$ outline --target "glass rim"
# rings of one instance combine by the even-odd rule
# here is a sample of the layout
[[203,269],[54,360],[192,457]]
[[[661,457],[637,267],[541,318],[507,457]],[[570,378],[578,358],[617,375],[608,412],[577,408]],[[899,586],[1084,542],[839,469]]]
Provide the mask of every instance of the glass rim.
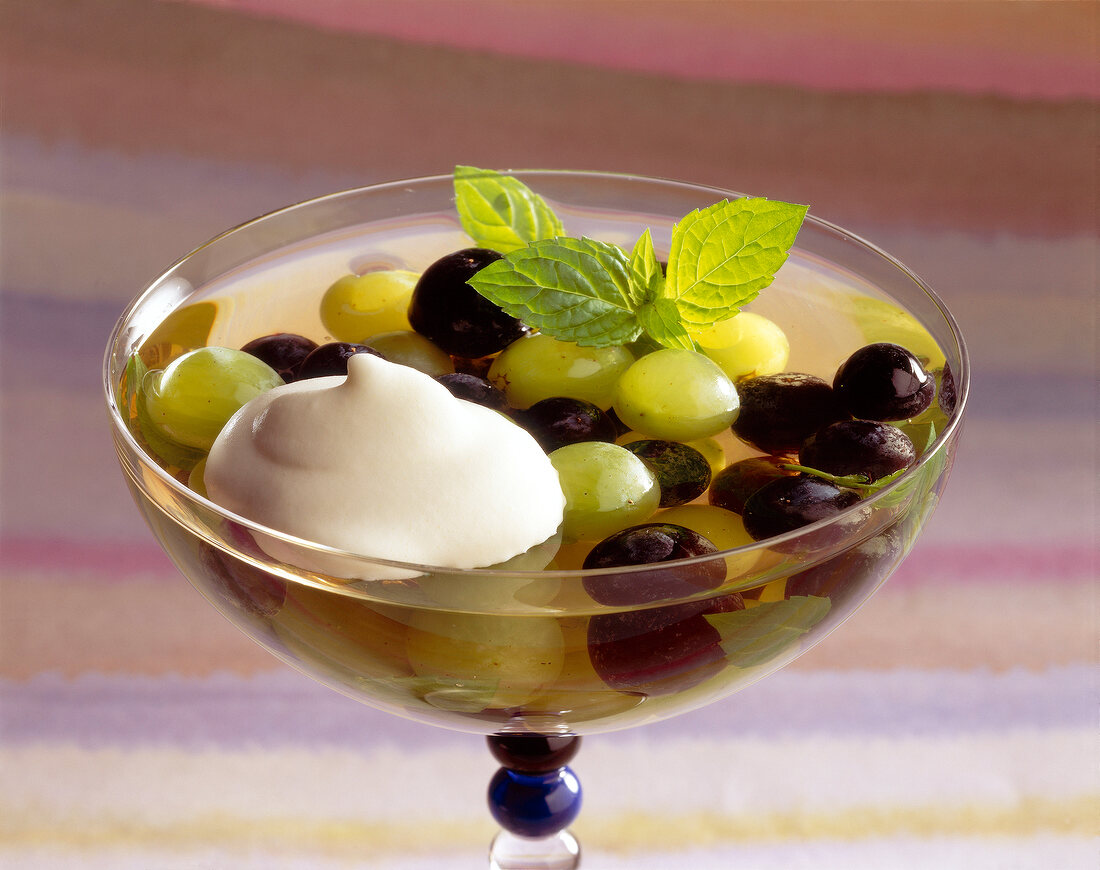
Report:
[[[968,350],[956,320],[941,298],[923,279],[889,253],[863,237],[808,212],[803,221],[882,260],[912,281],[933,305],[949,329],[958,353],[959,372],[952,370],[956,392],[955,405],[943,430],[936,433],[934,445],[897,479],[835,515],[784,533],[730,549],[671,561],[608,568],[540,569],[514,569],[505,567],[455,568],[386,559],[336,548],[291,535],[228,510],[186,486],[157,463],[137,441],[120,412],[117,390],[119,383],[112,365],[124,330],[145,302],[181,265],[222,240],[281,215],[318,206],[326,202],[384,190],[453,183],[453,174],[438,174],[382,182],[332,192],[276,208],[221,231],[177,259],[131,299],[112,328],[105,351],[102,370],[103,386],[112,427],[131,453],[179,498],[257,534],[324,557],[398,569],[417,575],[444,575],[530,579],[568,579],[626,573],[643,573],[697,565],[717,560],[782,547],[834,525],[842,525],[860,511],[872,508],[902,488],[943,452],[959,430],[969,396],[970,366]],[[500,172],[521,177],[567,177],[603,179],[680,188],[687,192],[711,192],[722,198],[738,198],[747,195],[729,189],[660,177],[594,170],[534,169],[507,169]],[[354,586],[365,578],[332,580],[341,586]],[[224,542],[209,542],[222,547]]]

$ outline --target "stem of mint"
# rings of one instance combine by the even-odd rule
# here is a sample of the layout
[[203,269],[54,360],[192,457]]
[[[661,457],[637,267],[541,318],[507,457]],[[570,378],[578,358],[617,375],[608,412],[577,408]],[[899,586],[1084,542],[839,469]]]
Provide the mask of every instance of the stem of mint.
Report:
[[864,497],[873,494],[891,483],[902,475],[905,469],[897,471],[873,481],[866,474],[844,475],[836,475],[816,469],[794,463],[783,463],[778,467],[788,470],[818,477],[833,483],[840,487],[854,490]]

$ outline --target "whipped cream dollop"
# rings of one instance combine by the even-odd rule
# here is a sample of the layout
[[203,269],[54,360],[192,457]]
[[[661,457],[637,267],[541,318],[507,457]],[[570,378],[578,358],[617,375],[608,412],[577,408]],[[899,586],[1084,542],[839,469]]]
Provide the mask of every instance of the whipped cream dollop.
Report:
[[[246,404],[221,431],[208,456],[203,479],[210,499],[236,514],[295,537],[368,557],[458,569],[484,567],[503,562],[551,538],[562,521],[565,501],[555,468],[531,435],[506,417],[488,408],[457,398],[427,374],[363,353],[349,358],[348,375],[299,381],[270,390]],[[268,535],[256,542],[272,557],[304,569],[348,579],[382,579],[413,576],[416,572],[376,565],[299,547]]]

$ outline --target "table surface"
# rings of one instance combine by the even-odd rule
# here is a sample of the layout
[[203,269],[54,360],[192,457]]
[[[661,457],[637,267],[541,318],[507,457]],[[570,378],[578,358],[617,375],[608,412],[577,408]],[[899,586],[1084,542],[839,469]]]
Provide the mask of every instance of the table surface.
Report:
[[295,200],[377,181],[450,171],[454,164],[615,170],[681,178],[798,202],[888,249],[938,290],[964,327],[973,359],[973,401],[951,486],[911,558],[858,616],[788,669],[725,701],[658,726],[588,739],[575,765],[587,792],[578,832],[589,868],[1087,868],[1097,867],[1095,501],[1097,5],[1085,3],[579,3],[232,0],[184,2],[0,2],[0,82],[2,486],[0,553],[0,866],[16,868],[481,868],[491,830],[483,794],[493,766],[480,740],[394,719],[323,689],[284,667],[225,623],[173,569],[141,523],[113,458],[98,381],[104,340],[125,303],[167,264],[225,227]]

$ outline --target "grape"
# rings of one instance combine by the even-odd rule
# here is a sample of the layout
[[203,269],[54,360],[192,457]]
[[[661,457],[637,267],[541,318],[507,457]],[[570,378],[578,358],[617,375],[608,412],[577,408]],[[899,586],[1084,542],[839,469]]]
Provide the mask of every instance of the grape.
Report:
[[890,342],[910,349],[927,369],[938,368],[944,364],[944,354],[930,333],[913,315],[891,302],[869,296],[855,295],[846,298],[853,317],[866,343]]
[[377,351],[382,357],[391,362],[408,366],[433,377],[453,373],[454,365],[450,356],[424,336],[410,330],[399,330],[376,335],[370,338],[368,346]]
[[702,354],[689,350],[666,348],[647,355],[638,360],[620,377],[616,390],[614,407],[620,419],[628,426],[651,437],[679,441],[689,441],[715,435],[731,424],[738,412],[738,393],[732,382],[715,363]]
[[375,679],[404,682],[414,676],[406,655],[407,627],[401,609],[371,603],[325,589],[296,583],[289,590],[285,606],[273,621],[278,636],[289,652],[313,670],[322,669],[329,673],[350,672],[353,680]]
[[878,535],[821,563],[787,578],[785,593],[787,597],[808,595],[829,597],[835,606],[858,589],[871,587],[884,578],[896,565],[904,554],[904,537],[892,526]]
[[208,494],[205,484],[204,476],[206,465],[206,457],[204,456],[190,471],[187,478],[187,487],[202,497],[207,498]]
[[897,345],[886,343],[866,345],[854,352],[837,370],[833,384],[834,392],[844,408],[854,417],[878,421],[902,420],[917,416],[929,407],[935,394],[935,381],[908,350]]
[[615,386],[619,378],[634,361],[634,355],[624,346],[584,347],[543,334],[534,334],[515,341],[501,352],[489,369],[488,379],[506,394],[511,405],[517,408],[526,408],[543,399],[558,396],[565,396],[589,401],[606,411],[612,406]]
[[347,374],[347,362],[350,356],[359,353],[370,353],[379,357],[383,356],[381,352],[366,345],[343,342],[332,342],[321,345],[307,356],[298,370],[297,379],[304,380],[329,376],[341,376]]
[[289,383],[296,379],[298,370],[304,360],[317,347],[317,343],[306,337],[290,333],[279,333],[259,337],[246,344],[240,349],[262,360],[278,372],[285,382]]
[[806,437],[824,426],[848,416],[841,408],[830,385],[816,376],[799,373],[784,373],[748,379],[737,384],[741,400],[740,411],[732,427],[734,433],[745,442],[769,454],[778,454],[797,450]]
[[652,696],[666,695],[691,688],[721,671],[726,661],[719,632],[706,619],[707,615],[744,609],[744,601],[738,593],[732,593],[707,601],[696,601],[667,606],[595,615],[591,617],[588,630],[588,648],[593,668],[607,685],[619,691],[641,693]]
[[484,708],[508,708],[522,705],[542,687],[552,682],[561,671],[564,658],[564,643],[561,629],[556,619],[545,617],[525,617],[439,611],[420,611],[409,617],[407,647],[409,661],[417,676],[437,680],[439,689],[460,689],[468,706]]
[[284,382],[275,370],[258,358],[241,350],[219,347],[205,347],[190,352],[176,359],[163,370],[148,372],[143,382],[143,399],[148,421],[159,434],[171,441],[192,448],[208,451],[226,422],[249,400]]
[[[712,542],[720,550],[729,550],[753,544],[754,540],[745,529],[741,516],[724,508],[699,504],[687,504],[664,510],[654,516],[653,521],[680,525],[693,530]],[[756,565],[761,555],[760,550],[752,550],[733,556],[724,556],[725,579],[730,580],[744,576]]]
[[660,489],[656,478],[641,460],[624,448],[610,443],[594,441],[568,445],[551,452],[550,459],[558,473],[566,501],[563,534],[564,541],[599,540],[619,530],[645,521],[659,507]]
[[468,358],[479,358],[498,352],[526,333],[528,329],[521,321],[509,315],[470,286],[467,281],[487,265],[502,258],[498,252],[481,248],[468,248],[444,256],[429,266],[420,277],[413,292],[408,309],[408,319],[413,329],[427,337],[451,355]]
[[614,424],[595,404],[578,399],[566,397],[552,397],[537,402],[528,409],[516,412],[515,420],[528,431],[548,453],[566,445],[588,441],[613,442],[617,433]]
[[408,309],[414,288],[419,278],[417,273],[404,270],[379,270],[360,275],[349,274],[340,278],[327,289],[319,305],[322,323],[335,340],[355,344],[365,343],[369,338],[382,333],[411,329],[408,317]]
[[772,321],[758,314],[743,311],[693,335],[696,342],[704,354],[717,363],[728,376],[735,381],[744,377],[776,374],[785,370],[790,354],[790,346],[787,337],[780,327]]
[[443,384],[455,397],[483,405],[497,411],[502,412],[506,410],[507,404],[505,395],[486,380],[471,374],[456,372],[436,376],[436,380]]
[[691,504],[674,507],[660,512],[654,517],[654,521],[676,524],[692,529],[711,541],[722,551],[755,543],[754,539],[745,531],[743,520],[738,514],[720,507],[698,504]]
[[697,449],[681,442],[653,439],[643,439],[629,442],[623,446],[643,460],[656,476],[661,490],[660,507],[670,507],[693,501],[705,492],[711,481],[711,468],[707,459]]
[[279,577],[204,542],[200,545],[203,569],[203,577],[221,599],[243,612],[257,616],[268,617],[278,613],[283,606],[287,595],[287,582]]
[[897,427],[884,423],[863,420],[840,421],[824,428],[806,440],[799,453],[799,464],[835,475],[865,475],[870,482],[909,467],[916,462],[917,454],[912,441]]
[[759,540],[786,533],[823,519],[831,518],[861,500],[853,490],[843,489],[828,481],[810,475],[799,475],[773,481],[754,493],[747,501],[742,515],[746,530],[754,539]]
[[[715,588],[725,580],[726,564],[719,558],[698,563],[673,566],[665,570],[608,574],[595,574],[584,577],[583,584],[590,596],[599,603],[615,606],[641,604],[695,594],[703,590]],[[650,523],[624,529],[599,542],[586,557],[583,566],[586,570],[667,562],[716,553],[718,547],[698,533],[685,527],[667,523]]]
[[938,404],[943,413],[950,417],[954,410],[957,398],[956,389],[953,375],[949,365],[945,365],[940,376],[940,381],[938,393]]
[[733,463],[715,476],[711,484],[708,499],[710,504],[741,514],[747,499],[756,491],[773,480],[794,474],[779,467],[785,460],[781,458],[763,457],[752,457]]
[[[725,467],[725,450],[722,445],[717,439],[709,437],[680,443],[684,443],[698,451],[707,461],[710,468],[712,478]],[[628,430],[621,433],[615,442],[623,446],[627,446],[635,441],[650,440],[648,436],[638,432]]]

